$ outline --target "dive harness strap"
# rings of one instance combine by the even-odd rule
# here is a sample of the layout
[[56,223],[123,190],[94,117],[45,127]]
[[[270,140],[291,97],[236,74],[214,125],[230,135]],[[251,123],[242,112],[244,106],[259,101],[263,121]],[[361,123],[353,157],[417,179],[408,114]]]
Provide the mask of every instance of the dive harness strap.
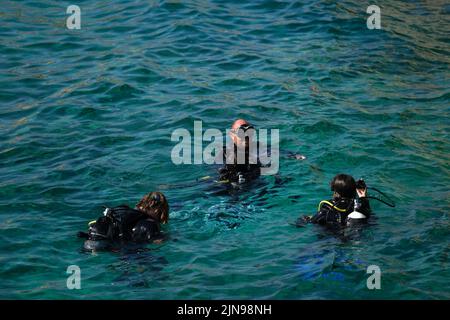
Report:
[[347,209],[342,209],[337,207],[332,203],[330,201],[324,200],[320,202],[318,206],[318,210],[316,211],[320,211],[321,208],[323,204],[327,204],[339,212],[343,213],[347,212]]

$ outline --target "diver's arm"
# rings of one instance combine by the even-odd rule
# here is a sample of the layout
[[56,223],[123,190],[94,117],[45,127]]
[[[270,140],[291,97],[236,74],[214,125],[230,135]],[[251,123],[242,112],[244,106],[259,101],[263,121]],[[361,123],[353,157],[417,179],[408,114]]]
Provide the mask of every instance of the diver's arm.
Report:
[[[288,159],[301,160],[305,160],[306,158],[307,157],[303,155],[298,153],[292,152],[294,151],[285,150],[281,149],[283,150],[279,150],[279,155],[283,157],[284,158]],[[263,151],[260,148],[260,152],[259,157],[263,156],[267,158],[270,158],[271,156],[271,152],[270,148],[268,151],[267,149]]]
[[297,153],[287,150],[280,150],[280,155],[288,159],[301,160],[305,160],[306,158],[307,157],[301,154]]
[[329,208],[328,204],[324,204],[322,205],[321,205],[317,213],[313,215],[309,216],[304,215],[304,216],[298,218],[296,222],[296,227],[301,227],[308,223],[312,223],[316,224],[325,225],[327,220],[327,216]]
[[319,206],[318,212],[313,216],[310,218],[310,222],[313,223],[322,225],[326,224],[327,220],[327,216],[329,211],[331,208],[327,203],[321,203]]
[[80,231],[77,233],[77,237],[80,238],[89,239],[89,234],[85,232]]
[[357,193],[360,199],[361,204],[360,211],[361,209],[361,213],[365,214],[368,217],[370,215],[371,211],[369,200],[367,197],[367,188],[363,189],[357,189]]
[[371,209],[370,205],[369,200],[368,198],[362,198],[360,199],[361,203],[361,209],[360,207],[361,213],[362,213],[368,217],[369,217],[371,213]]
[[326,224],[326,212],[321,210],[322,211],[317,212],[314,216],[311,217],[309,221],[312,223],[317,224],[322,224],[320,225]]

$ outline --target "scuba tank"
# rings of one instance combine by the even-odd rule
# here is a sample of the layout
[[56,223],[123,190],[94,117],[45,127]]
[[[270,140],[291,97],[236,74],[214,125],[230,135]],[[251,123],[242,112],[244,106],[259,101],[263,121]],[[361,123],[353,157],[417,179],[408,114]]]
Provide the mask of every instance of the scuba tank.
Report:
[[[353,199],[354,203],[354,208],[352,212],[348,215],[347,220],[347,225],[348,225],[355,221],[363,221],[363,219],[367,219],[366,215],[360,212],[362,205],[361,199],[359,198],[355,198]],[[359,179],[356,183],[356,188],[359,189],[367,189],[367,187],[364,180],[363,179]]]
[[359,199],[354,199],[354,208],[352,212],[347,216],[347,225],[350,224],[355,221],[363,221],[363,219],[367,219],[366,215],[365,215],[359,211],[361,208],[361,200]]

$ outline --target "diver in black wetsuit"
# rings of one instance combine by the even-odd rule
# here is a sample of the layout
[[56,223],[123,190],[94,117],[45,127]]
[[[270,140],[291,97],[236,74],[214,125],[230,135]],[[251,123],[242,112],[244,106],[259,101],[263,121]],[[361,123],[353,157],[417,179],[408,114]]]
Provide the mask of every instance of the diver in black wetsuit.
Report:
[[339,227],[361,222],[366,222],[370,216],[371,212],[369,201],[367,198],[367,189],[363,180],[359,180],[356,183],[352,176],[344,174],[337,174],[332,180],[330,184],[333,197],[331,200],[324,200],[319,203],[318,212],[313,216],[305,216],[296,222],[299,227],[302,223],[307,222],[334,227]]
[[167,200],[163,194],[159,192],[151,192],[142,198],[136,205],[134,209],[124,205],[111,208],[106,208],[103,215],[96,220],[89,223],[89,228],[87,233],[79,231],[78,236],[86,239],[84,246],[85,249],[90,250],[108,249],[127,242],[138,243],[153,241],[161,239],[161,232],[160,223],[164,224],[168,222],[169,216],[169,206]]
[[[233,123],[229,134],[232,144],[224,147],[222,153],[218,155],[216,163],[220,162],[225,164],[219,169],[219,182],[228,182],[234,185],[252,181],[259,177],[262,173],[262,168],[267,168],[260,162],[261,152],[266,152],[266,157],[273,152],[260,150],[260,144],[257,140],[256,130],[247,120],[239,119]],[[294,153],[294,152],[281,150],[281,152],[287,159],[303,160],[307,158],[303,155]]]
[[234,122],[230,131],[230,138],[232,139],[234,151],[229,147],[223,147],[223,154],[218,156],[223,157],[224,166],[219,169],[219,181],[225,181],[233,183],[244,183],[255,179],[261,175],[261,164],[257,155],[257,150],[252,150],[253,154],[249,151],[251,150],[250,144],[254,142],[255,129],[248,121],[241,119],[239,119]]

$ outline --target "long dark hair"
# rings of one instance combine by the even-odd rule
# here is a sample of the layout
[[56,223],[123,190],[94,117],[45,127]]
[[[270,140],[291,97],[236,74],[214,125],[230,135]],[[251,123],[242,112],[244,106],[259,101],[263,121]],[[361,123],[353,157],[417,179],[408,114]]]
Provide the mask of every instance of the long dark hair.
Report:
[[165,196],[160,192],[151,192],[146,195],[137,203],[136,208],[144,212],[153,218],[162,223],[167,223],[169,218],[169,207],[168,202]]
[[355,198],[356,196],[356,183],[353,177],[349,175],[345,174],[339,174],[334,177],[330,183],[331,190],[334,191],[335,195],[333,196],[340,198]]

